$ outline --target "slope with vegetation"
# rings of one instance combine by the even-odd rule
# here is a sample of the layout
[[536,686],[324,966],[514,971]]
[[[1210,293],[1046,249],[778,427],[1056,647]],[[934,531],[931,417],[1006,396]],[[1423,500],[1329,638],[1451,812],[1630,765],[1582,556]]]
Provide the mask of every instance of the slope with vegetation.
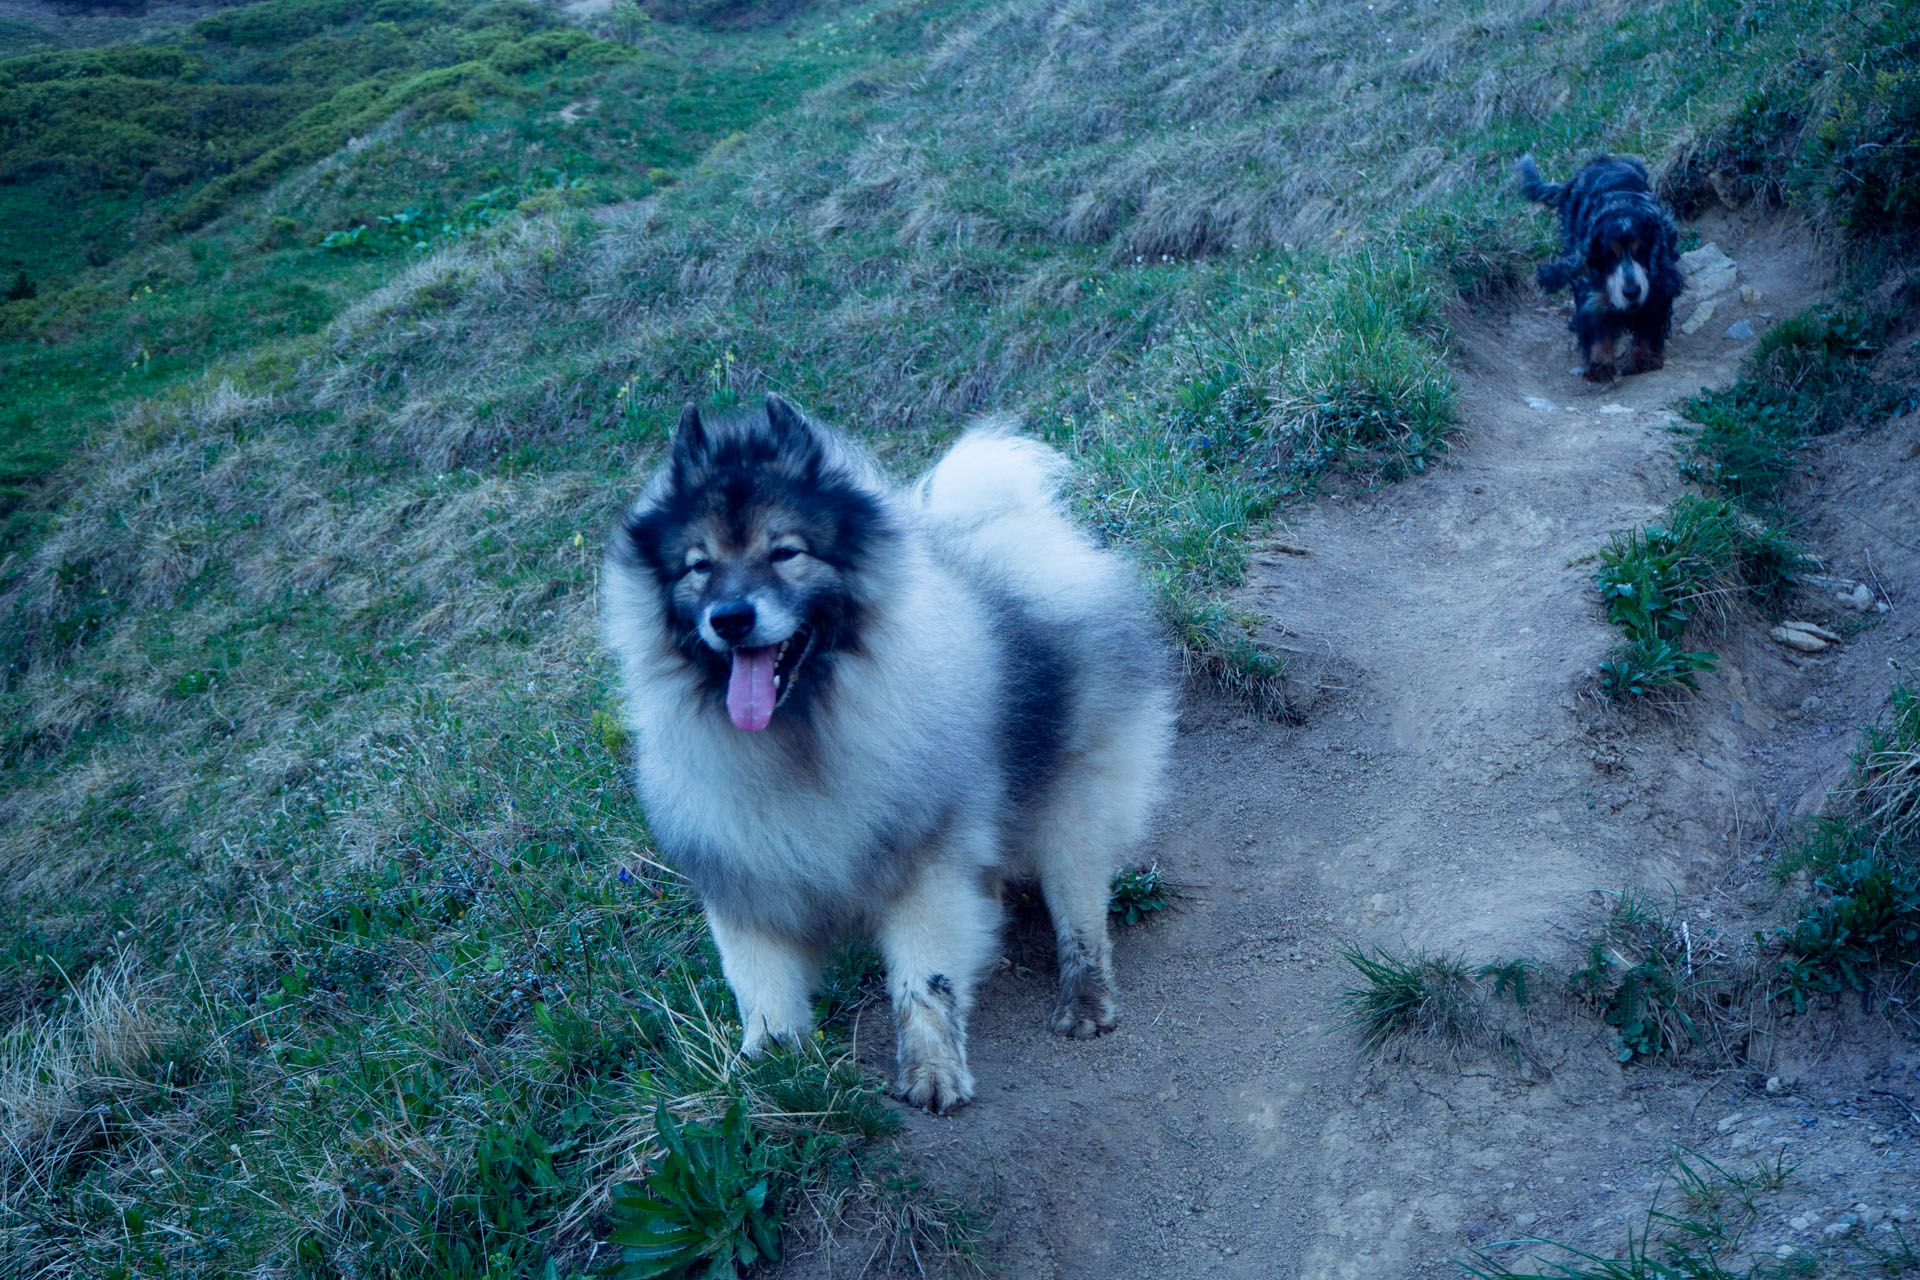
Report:
[[214,369],[265,386],[287,378],[343,306],[391,277],[408,259],[511,218],[641,198],[668,183],[700,154],[863,54],[851,45],[730,37],[653,23],[632,9],[595,34],[564,23],[553,9],[515,0],[473,5],[440,0],[277,0],[223,10],[149,43],[42,51],[0,60],[0,220],[10,231],[0,251],[0,372],[10,388],[0,446],[0,554],[38,528],[43,478],[119,405],[160,395]]
[[[753,6],[696,7],[593,38],[532,7],[273,3],[236,8],[145,46],[32,54],[0,65],[7,103],[62,99],[0,199],[64,198],[76,212],[19,261],[36,295],[4,304],[4,361],[22,396],[7,463],[15,516],[0,554],[0,1022],[0,1255],[37,1275],[568,1276],[627,1248],[687,1261],[765,1252],[769,1213],[879,1230],[906,1256],[964,1246],[968,1215],[919,1193],[880,1138],[896,1124],[840,1041],[868,962],[848,955],[822,999],[819,1046],[745,1068],[731,1057],[730,1002],[682,886],[653,860],[619,775],[624,743],[593,634],[600,535],[684,398],[739,402],[774,386],[910,468],[981,408],[1015,408],[1080,459],[1086,518],[1142,556],[1194,668],[1275,706],[1280,667],[1222,600],[1245,567],[1247,534],[1281,503],[1326,487],[1381,484],[1431,466],[1457,424],[1444,357],[1450,308],[1510,292],[1546,232],[1504,192],[1511,157],[1528,148],[1560,168],[1599,146],[1663,156],[1789,66],[1769,106],[1861,131],[1883,119],[1835,105],[1914,37],[1901,11],[1711,0],[1607,6],[1524,3],[914,3],[821,4],[755,28]],[[85,171],[102,133],[91,92],[251,105],[231,127],[157,112],[126,133],[124,170]]]

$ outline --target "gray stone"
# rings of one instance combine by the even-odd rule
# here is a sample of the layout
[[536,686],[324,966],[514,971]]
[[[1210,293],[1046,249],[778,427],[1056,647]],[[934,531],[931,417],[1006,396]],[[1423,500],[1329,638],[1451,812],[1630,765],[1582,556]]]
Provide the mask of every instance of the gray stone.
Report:
[[1710,299],[1700,303],[1691,315],[1680,327],[1682,334],[1691,336],[1711,321],[1718,305]]
[[1746,319],[1741,319],[1729,327],[1725,332],[1725,338],[1729,340],[1748,340],[1754,338],[1754,330],[1750,321]]
[[1710,242],[1680,256],[1680,267],[1688,291],[1701,298],[1711,298],[1732,286],[1737,279],[1737,266],[1715,243]]

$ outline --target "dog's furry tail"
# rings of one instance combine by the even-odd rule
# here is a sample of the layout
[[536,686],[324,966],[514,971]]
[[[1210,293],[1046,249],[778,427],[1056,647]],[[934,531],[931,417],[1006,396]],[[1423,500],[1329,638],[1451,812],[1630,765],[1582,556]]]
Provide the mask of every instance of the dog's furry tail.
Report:
[[974,528],[1008,516],[1053,510],[1067,464],[1060,454],[1042,442],[1014,434],[1016,424],[1011,418],[990,418],[972,426],[915,488],[919,504],[929,520],[956,528]]
[[1520,192],[1528,200],[1557,208],[1564,202],[1566,191],[1565,184],[1550,183],[1545,181],[1532,156],[1528,154],[1523,156],[1516,162],[1515,172]]

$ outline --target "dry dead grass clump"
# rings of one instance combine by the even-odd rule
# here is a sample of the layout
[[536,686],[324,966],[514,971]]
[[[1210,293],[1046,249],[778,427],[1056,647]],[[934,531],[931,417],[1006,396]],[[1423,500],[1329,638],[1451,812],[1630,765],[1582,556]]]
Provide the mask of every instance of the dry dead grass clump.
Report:
[[129,955],[117,961],[94,968],[50,1011],[29,1018],[0,1037],[0,1259],[33,1234],[31,1225],[67,1170],[87,1152],[109,1142],[138,1148],[149,1133],[157,1087],[144,1076],[155,1054],[176,1030],[160,1002],[143,988]]

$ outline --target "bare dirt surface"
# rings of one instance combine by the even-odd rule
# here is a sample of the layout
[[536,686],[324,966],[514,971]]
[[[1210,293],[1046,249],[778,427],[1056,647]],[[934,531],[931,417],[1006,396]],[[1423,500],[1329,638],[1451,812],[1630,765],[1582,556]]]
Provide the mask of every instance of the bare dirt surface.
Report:
[[[1294,655],[1305,719],[1290,728],[1195,694],[1185,707],[1167,811],[1148,855],[1188,890],[1183,904],[1118,941],[1126,1018],[1117,1033],[1087,1044],[1046,1035],[1052,963],[1043,927],[1015,927],[1006,964],[985,986],[971,1036],[980,1098],[956,1116],[909,1118],[915,1165],[931,1183],[981,1201],[993,1216],[988,1272],[1018,1277],[1387,1277],[1459,1274],[1450,1260],[1530,1234],[1618,1249],[1678,1143],[1730,1158],[1786,1152],[1806,1169],[1752,1247],[1811,1240],[1856,1202],[1883,1213],[1920,1199],[1912,1155],[1919,1131],[1892,1093],[1915,1094],[1914,1066],[1881,1021],[1827,1017],[1818,1035],[1771,1027],[1748,1048],[1760,1074],[1616,1064],[1611,1032],[1596,1018],[1567,1015],[1538,1029],[1532,1070],[1495,1055],[1374,1062],[1361,1056],[1335,1002],[1353,974],[1336,953],[1346,943],[1444,949],[1476,961],[1530,954],[1563,977],[1575,964],[1605,891],[1635,885],[1687,897],[1705,937],[1718,917],[1745,938],[1767,906],[1760,859],[1770,830],[1833,781],[1859,726],[1885,702],[1888,658],[1914,652],[1920,468],[1896,422],[1863,451],[1893,482],[1847,471],[1860,442],[1823,441],[1808,505],[1812,538],[1834,574],[1865,580],[1869,552],[1891,610],[1854,615],[1852,640],[1826,655],[1788,655],[1750,618],[1714,640],[1722,665],[1679,714],[1623,719],[1587,691],[1611,640],[1584,561],[1615,530],[1647,521],[1678,491],[1667,407],[1702,387],[1730,382],[1751,342],[1722,336],[1739,319],[1763,329],[1821,295],[1824,258],[1792,227],[1727,222],[1702,228],[1739,266],[1710,323],[1674,338],[1666,369],[1599,388],[1577,378],[1560,309],[1530,305],[1466,323],[1457,351],[1465,431],[1445,466],[1418,480],[1309,508],[1264,551],[1243,600]],[[854,1240],[793,1261],[789,1274],[856,1275],[873,1260],[873,1243]],[[859,1056],[883,1073],[892,1052],[884,1010],[861,1019]],[[1847,515],[1848,484],[1876,497]],[[1785,1077],[1773,1096],[1753,1091],[1770,1070]]]

